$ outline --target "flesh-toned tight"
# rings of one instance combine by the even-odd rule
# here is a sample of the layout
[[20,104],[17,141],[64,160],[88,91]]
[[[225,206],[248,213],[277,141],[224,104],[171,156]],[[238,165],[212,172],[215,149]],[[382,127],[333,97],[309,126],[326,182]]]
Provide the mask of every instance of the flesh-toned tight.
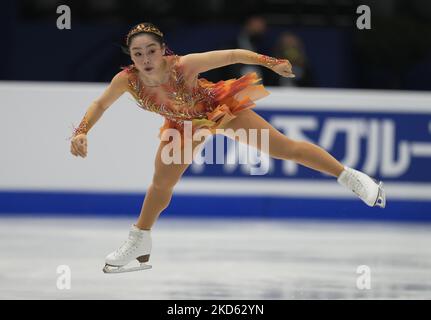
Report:
[[[337,178],[343,170],[344,166],[326,151],[317,145],[304,141],[295,141],[282,134],[264,119],[251,109],[238,113],[237,117],[227,123],[225,129],[237,130],[243,128],[247,133],[249,129],[257,129],[257,137],[255,143],[248,141],[247,136],[245,137],[246,141],[241,141],[245,138],[240,135],[236,135],[235,139],[249,144],[261,149],[260,129],[268,129],[269,136],[268,153],[271,157],[278,159],[290,160],[318,171],[323,172]],[[180,164],[164,164],[162,160],[162,149],[168,142],[162,141],[158,149],[155,160],[155,168],[152,183],[147,191],[138,221],[137,220],[136,226],[141,229],[151,229],[161,212],[169,205],[172,195],[174,187],[188,167],[188,163]],[[194,152],[200,143],[194,141],[193,146]]]

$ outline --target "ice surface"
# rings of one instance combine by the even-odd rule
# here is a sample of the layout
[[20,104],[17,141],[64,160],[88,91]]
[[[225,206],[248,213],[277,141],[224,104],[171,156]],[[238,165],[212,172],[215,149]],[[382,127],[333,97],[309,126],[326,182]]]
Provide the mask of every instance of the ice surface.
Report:
[[[105,255],[114,250],[126,240],[129,228],[135,219],[73,218],[1,217],[0,222],[0,299],[7,299],[431,299],[431,225],[384,223],[326,222],[289,220],[266,220],[176,219],[161,218],[153,229],[153,248],[150,264],[154,267],[149,270],[122,274],[108,275],[102,272]],[[68,265],[71,270],[71,290],[58,290],[57,285],[57,269],[58,265]],[[357,289],[357,279],[363,275],[356,271],[361,264],[369,267],[371,289]]]

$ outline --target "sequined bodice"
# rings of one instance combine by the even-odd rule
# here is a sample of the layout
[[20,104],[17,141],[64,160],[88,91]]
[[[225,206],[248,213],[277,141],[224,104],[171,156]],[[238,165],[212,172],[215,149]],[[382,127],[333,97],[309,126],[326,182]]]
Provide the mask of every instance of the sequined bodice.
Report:
[[[146,87],[139,78],[138,72],[133,65],[128,67],[129,75],[129,85],[132,94],[137,102],[138,106],[146,110],[160,114],[166,118],[176,122],[180,121],[205,118],[207,113],[213,110],[215,103],[214,95],[210,88],[204,88],[199,85],[199,78],[196,85],[191,90],[187,85],[183,70],[177,64],[179,57],[175,56],[171,62],[169,79],[166,84],[159,85],[156,89],[152,87]],[[161,89],[165,97],[162,99],[158,93]]]

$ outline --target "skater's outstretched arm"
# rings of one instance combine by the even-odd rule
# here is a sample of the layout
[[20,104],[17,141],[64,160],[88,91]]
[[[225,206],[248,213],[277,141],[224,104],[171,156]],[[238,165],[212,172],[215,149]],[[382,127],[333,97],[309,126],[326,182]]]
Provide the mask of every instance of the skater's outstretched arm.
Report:
[[189,54],[181,57],[181,63],[187,67],[192,72],[197,74],[221,67],[237,63],[248,64],[262,65],[285,77],[295,77],[292,73],[292,67],[289,61],[285,59],[278,59],[253,52],[253,51],[242,49],[230,49],[228,50],[220,50],[198,53]]
[[86,136],[88,132],[103,114],[127,89],[127,76],[124,72],[120,72],[114,76],[110,84],[100,97],[92,102],[85,114],[78,127],[74,129],[71,139],[71,153],[76,156],[86,157],[87,153],[87,140]]

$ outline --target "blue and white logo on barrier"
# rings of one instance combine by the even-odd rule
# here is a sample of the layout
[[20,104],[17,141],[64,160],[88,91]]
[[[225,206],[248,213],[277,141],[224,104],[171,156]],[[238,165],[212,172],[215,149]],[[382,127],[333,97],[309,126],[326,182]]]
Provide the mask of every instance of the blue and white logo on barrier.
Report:
[[[431,182],[431,170],[427,170],[431,157],[431,117],[426,117],[422,115],[376,114],[365,113],[360,115],[356,114],[323,112],[319,113],[260,111],[259,113],[263,116],[275,127],[291,139],[309,141],[317,144],[332,154],[342,163],[347,166],[359,169],[374,177],[388,181]],[[223,139],[224,148],[226,152],[224,162],[220,165],[206,164],[196,159],[189,174],[201,176],[248,176],[252,162],[257,166],[264,166],[255,159],[248,163],[242,159],[249,157],[247,146],[240,143],[228,144],[223,136],[217,136],[206,143],[213,143],[213,150],[219,150],[220,143],[219,139]],[[305,179],[315,179],[318,175],[292,161],[280,161],[264,156],[260,161],[269,161],[271,170],[266,174],[261,174],[267,178],[282,178],[289,177]],[[203,152],[198,158],[204,156]],[[237,158],[232,161],[231,157]],[[215,164],[219,162],[214,159]]]

